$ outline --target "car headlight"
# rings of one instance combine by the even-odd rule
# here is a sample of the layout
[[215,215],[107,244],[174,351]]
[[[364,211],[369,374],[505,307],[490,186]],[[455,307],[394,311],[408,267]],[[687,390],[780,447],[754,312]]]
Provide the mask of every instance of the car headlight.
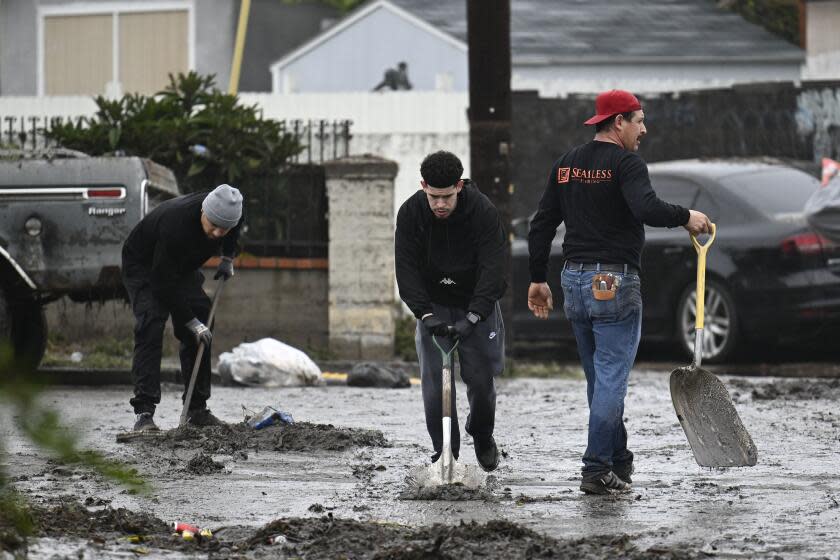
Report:
[[25,223],[25,229],[27,234],[34,237],[40,235],[42,228],[42,223],[40,219],[34,216],[27,219]]

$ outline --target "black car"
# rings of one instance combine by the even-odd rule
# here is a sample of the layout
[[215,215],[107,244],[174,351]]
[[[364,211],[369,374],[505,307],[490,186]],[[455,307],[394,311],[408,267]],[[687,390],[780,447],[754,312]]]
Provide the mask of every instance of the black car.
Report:
[[[820,186],[816,178],[786,165],[745,161],[706,161],[689,160],[650,164],[651,183],[661,199],[706,213],[717,226],[717,236],[708,253],[707,262],[703,360],[711,362],[725,361],[746,341],[776,342],[781,340],[813,337],[840,326],[840,248],[808,228],[802,212],[806,200]],[[679,341],[687,353],[692,353],[694,344],[697,255],[686,229],[646,228],[646,243],[642,255],[643,341]],[[529,281],[527,234],[528,218],[514,221],[513,263],[514,331],[518,341],[574,338],[569,324],[564,316],[560,275],[563,265],[562,244],[565,228],[561,225],[553,242],[548,279],[554,299],[554,310],[547,321],[536,319],[526,307]]]

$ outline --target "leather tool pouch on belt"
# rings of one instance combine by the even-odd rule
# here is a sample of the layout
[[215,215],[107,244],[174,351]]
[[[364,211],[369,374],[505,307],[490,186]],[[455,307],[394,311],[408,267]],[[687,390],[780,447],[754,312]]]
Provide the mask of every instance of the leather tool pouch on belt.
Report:
[[611,300],[615,298],[617,290],[620,284],[620,277],[609,274],[597,274],[593,277],[592,284],[592,289],[593,297],[597,300]]

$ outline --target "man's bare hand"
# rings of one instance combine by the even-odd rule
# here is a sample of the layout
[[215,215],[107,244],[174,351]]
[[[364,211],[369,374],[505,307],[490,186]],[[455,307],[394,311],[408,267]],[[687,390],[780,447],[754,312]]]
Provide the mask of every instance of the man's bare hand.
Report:
[[689,220],[683,227],[692,234],[697,235],[705,233],[711,234],[712,230],[711,221],[704,213],[694,210],[689,210],[690,214]]
[[528,307],[538,319],[547,319],[549,313],[553,308],[553,300],[551,291],[549,285],[545,282],[541,283],[531,283],[528,290]]

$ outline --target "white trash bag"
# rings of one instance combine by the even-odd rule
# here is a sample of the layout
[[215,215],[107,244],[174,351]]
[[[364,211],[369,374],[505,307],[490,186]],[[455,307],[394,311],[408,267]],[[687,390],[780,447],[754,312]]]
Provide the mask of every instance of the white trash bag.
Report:
[[304,352],[272,338],[264,338],[252,343],[242,343],[229,352],[220,353],[218,368],[220,375],[225,383],[253,386],[276,387],[311,385],[319,385],[323,383],[320,369]]
[[821,186],[809,199],[805,205],[804,212],[809,225],[819,234],[836,243],[840,243],[840,176],[838,172],[840,168],[840,163],[828,158],[823,158],[823,170]]

